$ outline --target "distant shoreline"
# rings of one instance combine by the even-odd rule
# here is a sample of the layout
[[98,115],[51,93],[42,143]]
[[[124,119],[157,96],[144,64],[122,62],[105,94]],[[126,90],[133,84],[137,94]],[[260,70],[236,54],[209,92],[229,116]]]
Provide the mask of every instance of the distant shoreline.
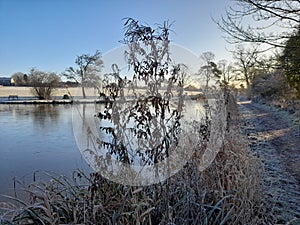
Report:
[[[97,92],[94,88],[86,88],[86,93],[87,99],[82,99],[81,91],[81,87],[72,87],[67,89],[65,88],[56,88],[53,93],[52,99],[48,100],[40,100],[32,94],[31,87],[27,87],[5,86],[0,86],[0,104],[62,104],[85,103],[100,103],[104,102],[99,100]],[[67,94],[70,96],[70,99],[63,99],[63,96]],[[11,100],[10,96],[17,96]],[[74,100],[71,98],[75,96]]]
[[[100,98],[98,94],[97,89],[93,88],[85,88],[86,95],[86,99],[82,99],[82,92],[81,87],[60,88],[56,88],[53,93],[52,99],[48,100],[40,100],[32,94],[32,87],[27,87],[5,86],[0,86],[0,104],[65,104],[88,103],[105,103],[105,100]],[[199,94],[199,92],[190,91],[186,91],[193,101],[194,100],[203,99],[203,95]],[[70,98],[65,100],[63,97],[64,95],[68,95]]]
[[[28,87],[10,86],[1,86],[0,89],[0,97],[7,97],[10,95],[17,95],[20,97],[30,97],[34,98],[34,96],[31,91],[32,87]],[[53,98],[57,99],[60,98],[62,99],[63,95],[71,93],[71,96],[82,96],[81,87],[71,87],[69,88],[56,88],[53,93]],[[93,88],[85,88],[86,94],[89,98],[89,96],[92,97],[98,96],[97,92],[98,91]]]

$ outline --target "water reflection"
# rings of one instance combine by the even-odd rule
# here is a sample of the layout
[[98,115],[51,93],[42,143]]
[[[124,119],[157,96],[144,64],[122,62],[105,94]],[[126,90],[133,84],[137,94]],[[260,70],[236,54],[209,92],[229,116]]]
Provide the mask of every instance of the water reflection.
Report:
[[13,177],[17,177],[22,180],[32,180],[32,175],[36,170],[45,171],[52,171],[60,174],[69,175],[77,168],[81,168],[89,172],[88,166],[82,158],[74,139],[72,128],[72,105],[0,105],[0,187],[0,193],[6,192],[13,187]]
[[59,121],[60,111],[65,109],[61,109],[61,107],[58,108],[57,105],[36,105],[32,111],[33,121],[34,119],[34,124],[37,124],[41,126],[45,127],[46,124],[47,126],[50,121],[52,125],[54,123],[56,126],[58,121]]
[[57,124],[58,123],[60,114],[63,113],[62,110],[66,110],[70,109],[71,105],[57,105],[44,104],[40,105],[30,105],[32,106],[26,105],[27,106],[21,105],[8,105],[8,109],[7,110],[11,111],[13,115],[16,119],[33,119],[34,125],[38,125],[44,128],[52,124],[53,125]]

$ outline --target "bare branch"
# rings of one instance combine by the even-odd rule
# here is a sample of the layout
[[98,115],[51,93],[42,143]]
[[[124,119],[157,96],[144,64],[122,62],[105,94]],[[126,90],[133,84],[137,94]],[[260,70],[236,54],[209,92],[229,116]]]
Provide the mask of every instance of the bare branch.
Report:
[[[214,19],[215,22],[226,35],[226,40],[230,43],[234,43],[234,44],[243,42],[262,43],[275,47],[284,47],[286,42],[290,36],[300,24],[300,2],[293,0],[236,0],[236,6],[228,8],[226,11],[226,16],[221,17],[218,21]],[[276,30],[275,28],[280,28],[280,31]]]

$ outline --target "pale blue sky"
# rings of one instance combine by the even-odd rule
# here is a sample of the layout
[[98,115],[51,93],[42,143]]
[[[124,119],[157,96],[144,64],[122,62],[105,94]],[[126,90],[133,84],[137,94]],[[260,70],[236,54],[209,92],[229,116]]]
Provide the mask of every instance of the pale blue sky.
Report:
[[103,54],[120,45],[119,41],[123,39],[123,18],[130,17],[150,25],[168,20],[173,23],[172,29],[176,33],[171,33],[171,40],[175,43],[189,49],[199,56],[206,51],[212,51],[216,56],[217,60],[229,58],[231,54],[225,50],[231,46],[222,38],[222,34],[210,17],[220,18],[221,14],[225,14],[225,7],[234,2],[227,0],[0,0],[0,76],[10,76],[16,72],[27,72],[34,67],[41,70],[62,73],[68,66],[73,66],[76,56],[85,53],[94,53],[97,48]]

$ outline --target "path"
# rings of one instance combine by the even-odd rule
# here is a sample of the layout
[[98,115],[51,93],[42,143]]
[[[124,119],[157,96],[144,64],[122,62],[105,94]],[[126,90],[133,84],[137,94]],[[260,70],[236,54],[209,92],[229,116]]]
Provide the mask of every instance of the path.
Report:
[[242,120],[243,129],[249,139],[251,148],[262,160],[265,172],[264,177],[264,183],[266,190],[266,201],[272,209],[277,218],[277,224],[285,224],[289,221],[293,220],[293,224],[300,224],[300,125],[296,123],[294,118],[286,112],[277,110],[265,105],[245,101],[239,103]]

